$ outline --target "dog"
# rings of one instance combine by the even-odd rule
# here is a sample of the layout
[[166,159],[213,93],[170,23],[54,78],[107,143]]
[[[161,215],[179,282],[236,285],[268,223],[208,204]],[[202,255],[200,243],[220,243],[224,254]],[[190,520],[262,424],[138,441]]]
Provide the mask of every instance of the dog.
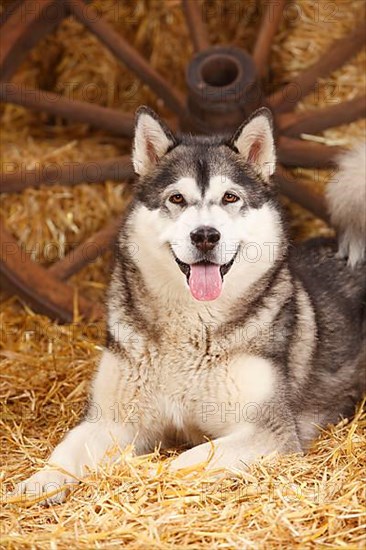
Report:
[[[49,504],[63,501],[68,489],[91,468],[96,468],[107,452],[116,442],[121,449],[133,443],[138,454],[183,443],[190,447],[171,462],[171,469],[181,469],[205,462],[205,468],[240,469],[266,455],[304,452],[317,434],[319,428],[351,414],[366,389],[365,374],[366,301],[365,258],[366,156],[364,143],[339,157],[339,170],[327,188],[329,214],[338,232],[339,250],[335,239],[316,238],[297,246],[289,244],[283,212],[279,204],[274,176],[276,157],[271,111],[260,108],[231,137],[177,136],[146,106],[137,111],[132,160],[138,178],[133,199],[118,235],[114,265],[107,297],[108,338],[91,388],[90,407],[97,407],[100,414],[91,422],[88,416],[69,432],[53,452],[46,467],[18,486],[20,494],[39,492]],[[61,490],[47,497],[54,488]]]

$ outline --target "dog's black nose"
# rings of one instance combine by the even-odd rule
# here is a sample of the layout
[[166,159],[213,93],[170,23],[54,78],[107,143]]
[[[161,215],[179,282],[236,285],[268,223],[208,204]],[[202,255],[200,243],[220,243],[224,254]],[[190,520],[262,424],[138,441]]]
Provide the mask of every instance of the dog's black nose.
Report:
[[196,229],[190,233],[191,242],[200,250],[204,252],[207,252],[213,249],[220,239],[221,235],[219,231],[212,227],[206,226],[201,226]]

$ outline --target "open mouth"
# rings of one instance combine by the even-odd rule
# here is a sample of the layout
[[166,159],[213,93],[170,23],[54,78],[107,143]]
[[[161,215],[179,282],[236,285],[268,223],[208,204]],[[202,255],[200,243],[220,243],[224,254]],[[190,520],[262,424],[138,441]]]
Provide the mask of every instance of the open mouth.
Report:
[[233,257],[228,263],[221,265],[206,261],[201,261],[191,265],[183,262],[174,255],[175,260],[183,274],[186,276],[188,285],[192,295],[196,299],[202,301],[212,301],[219,297],[221,293],[224,276],[228,273],[236,258],[238,251],[238,249]]

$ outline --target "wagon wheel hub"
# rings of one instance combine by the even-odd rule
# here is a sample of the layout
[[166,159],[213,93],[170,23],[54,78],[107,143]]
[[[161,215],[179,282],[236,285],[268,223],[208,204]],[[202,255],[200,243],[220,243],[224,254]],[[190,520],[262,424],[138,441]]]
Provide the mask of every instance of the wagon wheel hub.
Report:
[[255,64],[251,56],[242,49],[231,46],[224,47],[215,46],[206,49],[196,54],[188,65],[186,75],[189,92],[187,101],[187,105],[191,120],[191,124],[206,133],[229,131],[233,130],[262,103],[259,81],[257,81]]

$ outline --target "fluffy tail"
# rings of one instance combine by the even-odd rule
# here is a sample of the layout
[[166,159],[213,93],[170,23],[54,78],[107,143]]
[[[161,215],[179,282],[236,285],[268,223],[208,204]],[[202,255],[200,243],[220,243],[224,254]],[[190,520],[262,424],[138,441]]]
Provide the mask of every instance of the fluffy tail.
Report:
[[338,171],[329,183],[326,192],[326,199],[331,221],[338,233],[339,241],[339,254],[343,257],[348,257],[348,264],[353,267],[359,262],[365,259],[366,253],[366,142],[361,142],[348,151],[338,157]]

